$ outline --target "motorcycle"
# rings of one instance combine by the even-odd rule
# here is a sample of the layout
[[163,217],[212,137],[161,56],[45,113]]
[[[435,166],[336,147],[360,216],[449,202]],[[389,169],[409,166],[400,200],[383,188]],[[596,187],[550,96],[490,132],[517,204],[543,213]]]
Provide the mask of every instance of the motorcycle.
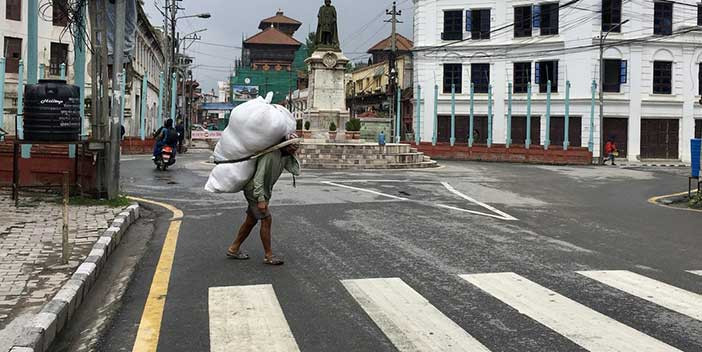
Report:
[[166,171],[167,168],[175,163],[175,157],[173,149],[171,146],[166,145],[161,148],[161,152],[158,154],[154,160],[157,170],[162,171]]

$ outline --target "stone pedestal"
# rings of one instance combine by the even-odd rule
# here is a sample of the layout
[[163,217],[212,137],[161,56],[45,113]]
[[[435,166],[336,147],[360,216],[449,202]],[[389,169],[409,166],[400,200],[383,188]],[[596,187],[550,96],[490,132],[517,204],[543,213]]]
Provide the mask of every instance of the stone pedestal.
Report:
[[343,133],[346,121],[350,118],[346,107],[345,84],[345,70],[349,60],[341,52],[317,50],[305,62],[309,68],[308,118],[311,124],[311,129],[315,135],[327,133],[331,121],[335,123],[339,132]]

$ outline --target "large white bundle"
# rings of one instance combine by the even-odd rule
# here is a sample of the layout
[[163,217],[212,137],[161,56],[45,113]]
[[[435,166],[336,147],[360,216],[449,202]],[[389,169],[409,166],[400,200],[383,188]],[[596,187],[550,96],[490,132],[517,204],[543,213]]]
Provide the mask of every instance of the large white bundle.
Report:
[[[294,116],[285,108],[279,105],[270,104],[270,100],[259,97],[233,109],[230,118],[228,126],[223,132],[214,152],[214,160],[236,160],[250,156],[278,143],[286,136],[294,132],[296,125]],[[208,192],[225,193],[235,193],[241,191],[248,181],[252,178],[255,171],[256,161],[252,160],[233,164],[225,164],[217,165],[211,173],[205,188]]]

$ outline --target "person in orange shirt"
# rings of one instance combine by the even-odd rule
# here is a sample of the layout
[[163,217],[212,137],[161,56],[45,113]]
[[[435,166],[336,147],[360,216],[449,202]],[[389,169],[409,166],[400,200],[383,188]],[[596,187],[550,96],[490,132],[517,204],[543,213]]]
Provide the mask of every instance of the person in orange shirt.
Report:
[[605,152],[606,158],[602,164],[606,164],[607,161],[611,161],[611,165],[616,165],[615,162],[615,155],[618,151],[616,144],[613,137],[610,137],[607,142],[605,146]]

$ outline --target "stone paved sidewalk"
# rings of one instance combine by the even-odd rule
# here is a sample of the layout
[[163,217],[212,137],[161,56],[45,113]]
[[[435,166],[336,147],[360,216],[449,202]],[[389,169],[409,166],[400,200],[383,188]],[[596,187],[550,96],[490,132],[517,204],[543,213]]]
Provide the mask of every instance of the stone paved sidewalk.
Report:
[[85,258],[100,235],[123,209],[104,206],[69,206],[69,242],[71,253],[68,266],[61,263],[61,252],[62,206],[56,203],[22,200],[20,208],[16,208],[7,195],[0,195],[0,352],[3,351],[2,340],[12,335],[8,330],[15,330],[23,318],[40,310],[44,303],[48,302],[60,288],[70,277],[75,269]]

